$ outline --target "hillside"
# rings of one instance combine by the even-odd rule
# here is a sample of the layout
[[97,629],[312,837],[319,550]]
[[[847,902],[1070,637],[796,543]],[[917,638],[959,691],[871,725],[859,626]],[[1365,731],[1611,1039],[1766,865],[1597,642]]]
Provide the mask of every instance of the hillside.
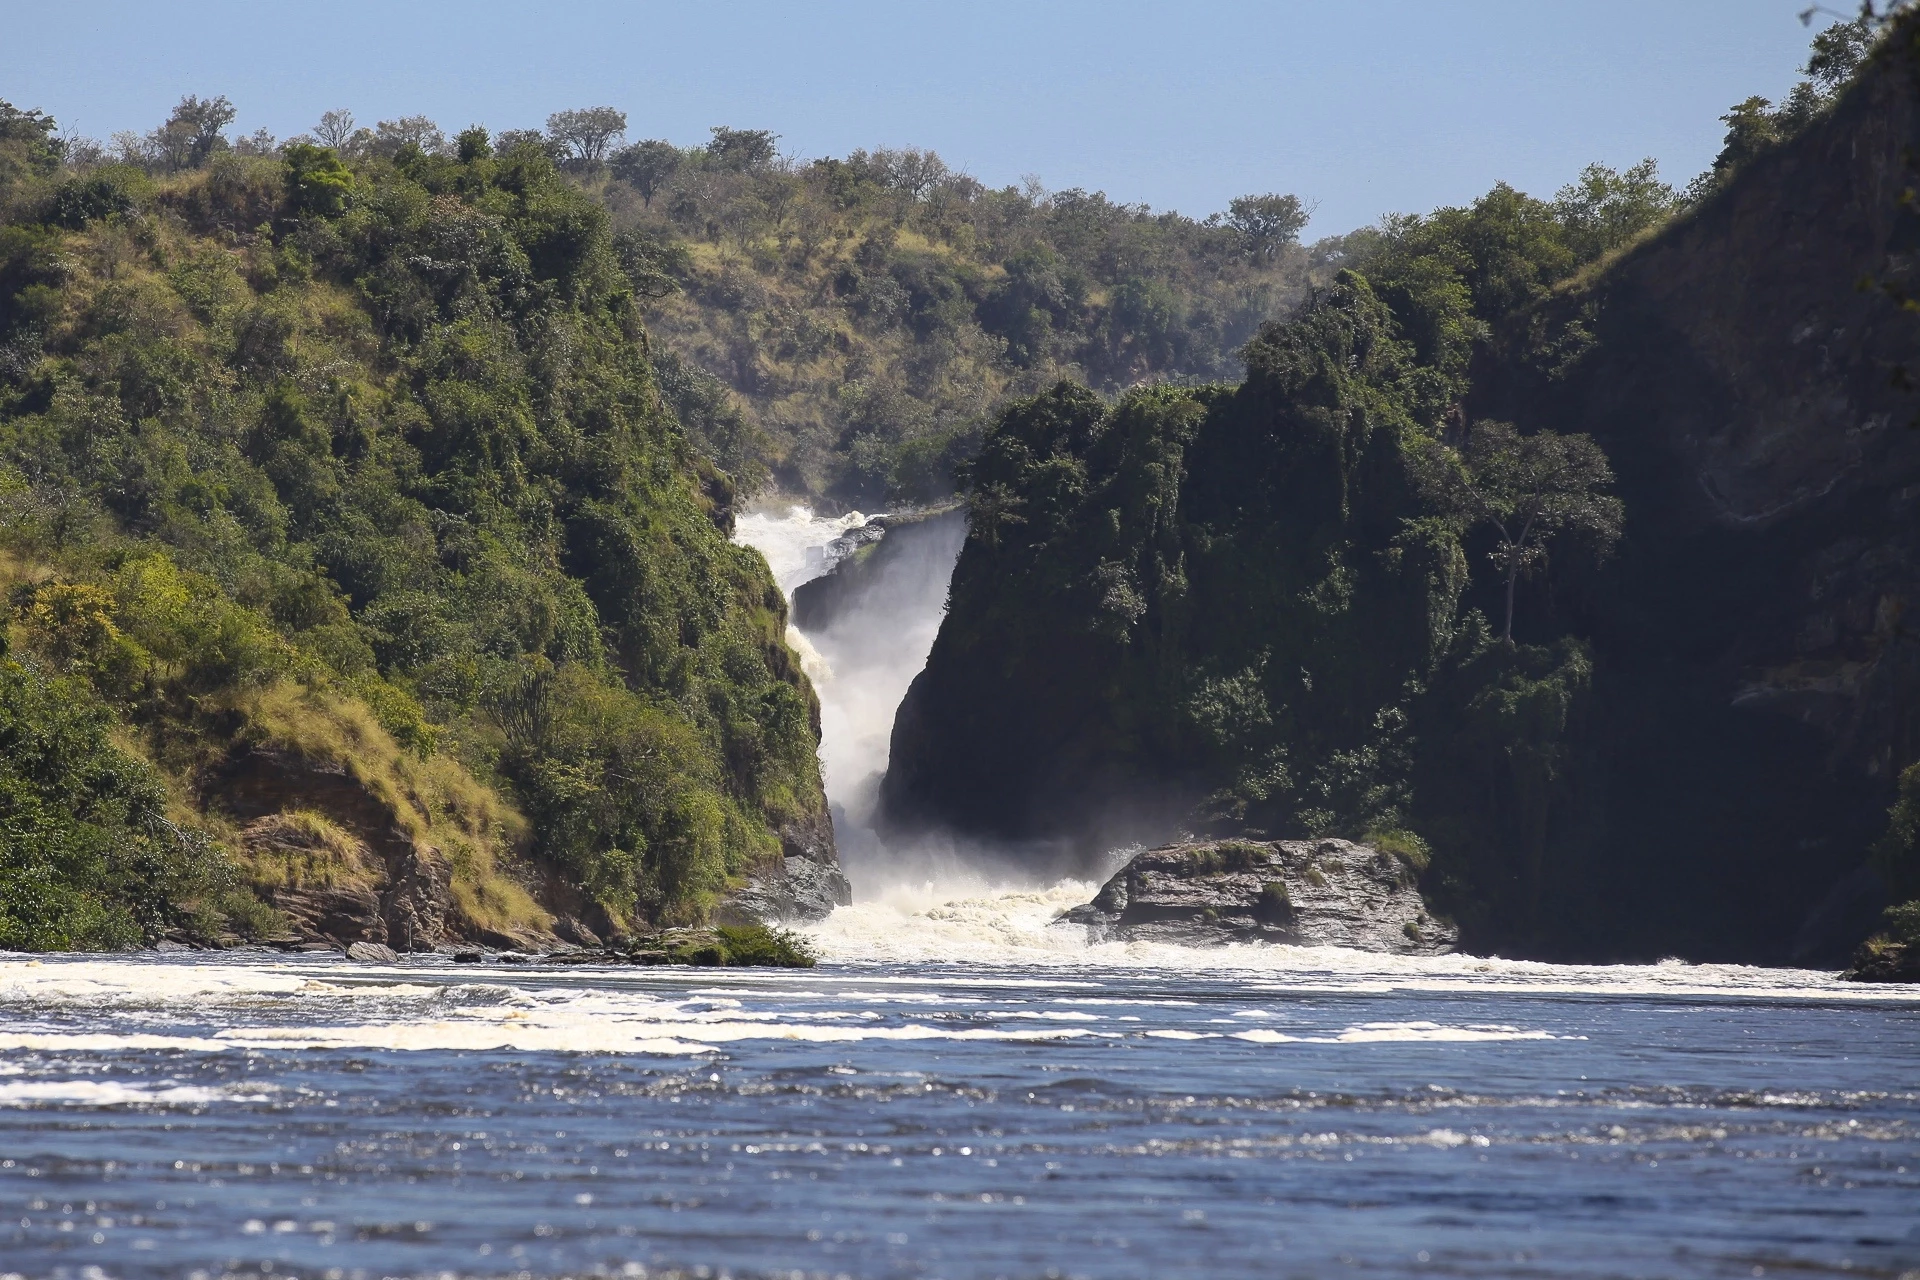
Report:
[[[1249,343],[1241,386],[1136,389],[1112,405],[1068,383],[1011,408],[989,432],[971,476],[972,525],[939,641],[898,718],[883,796],[895,827],[944,825],[1009,841],[1060,840],[1091,849],[1185,830],[1364,837],[1424,864],[1428,896],[1458,918],[1466,948],[1554,958],[1843,959],[1885,902],[1915,895],[1915,778],[1888,828],[1898,775],[1915,760],[1911,648],[1901,620],[1914,585],[1907,502],[1920,470],[1909,365],[1917,331],[1908,309],[1917,27],[1905,21],[1838,97],[1808,88],[1775,114],[1749,103],[1731,113],[1728,151],[1678,216],[1643,219],[1596,252],[1586,233],[1609,222],[1498,188],[1473,206],[1387,224],[1329,289]],[[1840,43],[1828,32],[1809,69],[1837,87],[1851,68],[1819,61]]]
[[1237,350],[1262,322],[1293,307],[1307,288],[1316,258],[1296,242],[1308,211],[1292,196],[1247,197],[1207,221],[1112,202],[1102,193],[987,188],[927,152],[883,150],[803,162],[778,157],[771,134],[717,128],[711,144],[682,148],[649,141],[615,154],[604,171],[576,165],[585,185],[606,203],[630,253],[657,274],[644,306],[650,328],[672,356],[668,390],[711,455],[742,480],[858,505],[943,496],[997,406],[1068,376],[1112,392],[1143,380],[1237,377]]
[[5,107],[0,149],[0,584],[9,593],[0,674],[0,947],[112,946],[155,937],[361,936],[406,947],[458,936],[511,940],[695,920],[750,873],[792,854],[833,862],[817,763],[817,704],[784,639],[785,607],[758,553],[730,544],[733,491],[661,404],[642,321],[606,215],[533,147],[498,156],[481,130],[440,156],[413,146],[352,159],[306,144],[255,156],[214,145],[174,167],[63,163],[46,117]]

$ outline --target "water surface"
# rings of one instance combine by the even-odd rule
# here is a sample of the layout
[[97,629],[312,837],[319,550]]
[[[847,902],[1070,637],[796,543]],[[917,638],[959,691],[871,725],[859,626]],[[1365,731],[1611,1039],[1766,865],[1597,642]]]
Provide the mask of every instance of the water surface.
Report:
[[743,1276],[1897,1275],[1920,1266],[1920,989],[1851,987],[1823,974],[1687,965],[1584,969],[1459,958],[1401,960],[1328,950],[1093,946],[1044,922],[1084,885],[1051,893],[901,896],[838,913],[814,934],[829,962],[802,972],[462,966],[426,959],[385,967],[261,956],[0,959],[0,1275],[546,1276],[669,1272]]

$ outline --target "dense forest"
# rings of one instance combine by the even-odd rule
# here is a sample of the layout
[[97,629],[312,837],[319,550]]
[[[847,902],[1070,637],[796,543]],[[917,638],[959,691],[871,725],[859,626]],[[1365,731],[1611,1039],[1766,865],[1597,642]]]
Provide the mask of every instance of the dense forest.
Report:
[[[1360,838],[1401,855],[1473,950],[1563,958],[1838,959],[1872,927],[1875,904],[1920,893],[1915,827],[1916,757],[1902,603],[1917,586],[1903,498],[1920,458],[1888,421],[1910,418],[1909,222],[1885,175],[1913,155],[1917,26],[1902,21],[1869,58],[1880,29],[1869,17],[1821,33],[1801,84],[1781,108],[1755,98],[1733,108],[1718,163],[1683,192],[1597,168],[1551,204],[1500,185],[1469,207],[1386,221],[1344,241],[1339,274],[1248,342],[1239,386],[1148,385],[1109,399],[1066,381],[1001,413],[966,472],[973,521],[939,639],[897,718],[883,804],[896,829],[945,825],[1006,840],[1076,843],[1090,851],[1179,832]],[[1916,908],[1897,908],[1887,927],[1909,930]]]
[[[321,916],[377,889],[395,943],[437,932],[514,940],[566,913],[611,929],[696,918],[732,884],[824,825],[814,698],[784,642],[785,607],[758,553],[731,544],[733,484],[694,450],[659,394],[632,280],[606,213],[535,146],[501,151],[477,128],[429,151],[416,141],[349,155],[314,143],[227,142],[230,106],[188,98],[164,126],[113,161],[63,143],[46,115],[0,106],[0,587],[8,593],[0,687],[0,947],[113,946],[159,937],[261,937],[285,931],[266,901],[307,902]],[[396,906],[402,879],[429,886]]]

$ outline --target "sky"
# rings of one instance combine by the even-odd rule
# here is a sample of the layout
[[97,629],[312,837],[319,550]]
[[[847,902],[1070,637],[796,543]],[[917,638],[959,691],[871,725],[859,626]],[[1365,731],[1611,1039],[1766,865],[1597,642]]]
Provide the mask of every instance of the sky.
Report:
[[628,112],[630,137],[702,143],[712,125],[771,129],[791,156],[843,155],[856,147],[920,146],[995,188],[1035,176],[1049,189],[1104,190],[1112,199],[1203,216],[1243,193],[1295,192],[1317,209],[1309,236],[1341,233],[1384,215],[1468,202],[1500,180],[1545,198],[1594,160],[1622,168],[1650,155],[1677,186],[1707,166],[1719,149],[1727,107],[1755,92],[1778,100],[1795,82],[1811,33],[1797,18],[1808,0],[1186,0],[1182,3],[1062,0],[657,3],[652,0],[397,0],[288,4],[270,0],[68,0],[13,8],[0,49],[0,98],[53,113],[65,129],[98,138],[156,126],[182,94],[226,94],[239,110],[236,129],[288,136],[311,128],[323,110],[348,107],[361,123],[425,113],[446,127],[537,128],[552,110],[607,103]]

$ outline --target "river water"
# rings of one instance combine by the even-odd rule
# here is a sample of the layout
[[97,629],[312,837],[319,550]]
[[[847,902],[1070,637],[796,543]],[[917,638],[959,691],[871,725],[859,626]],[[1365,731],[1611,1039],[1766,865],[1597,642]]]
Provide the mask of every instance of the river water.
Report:
[[[1407,959],[1325,949],[1094,944],[1052,918],[1093,894],[1095,883],[1022,884],[958,851],[868,849],[855,871],[856,904],[805,930],[824,962],[808,971],[713,971],[406,961],[387,967],[269,954],[0,958],[0,1278],[747,1276],[783,1277],[1920,1276],[1920,987],[1857,987],[1824,973],[1678,964],[1583,968],[1466,957]],[[878,671],[845,666],[852,647],[806,641],[825,705],[829,790],[844,817],[870,787],[875,726],[849,681],[903,689],[931,641],[937,589],[895,619],[904,649]],[[784,512],[744,525],[791,590],[830,522]]]

